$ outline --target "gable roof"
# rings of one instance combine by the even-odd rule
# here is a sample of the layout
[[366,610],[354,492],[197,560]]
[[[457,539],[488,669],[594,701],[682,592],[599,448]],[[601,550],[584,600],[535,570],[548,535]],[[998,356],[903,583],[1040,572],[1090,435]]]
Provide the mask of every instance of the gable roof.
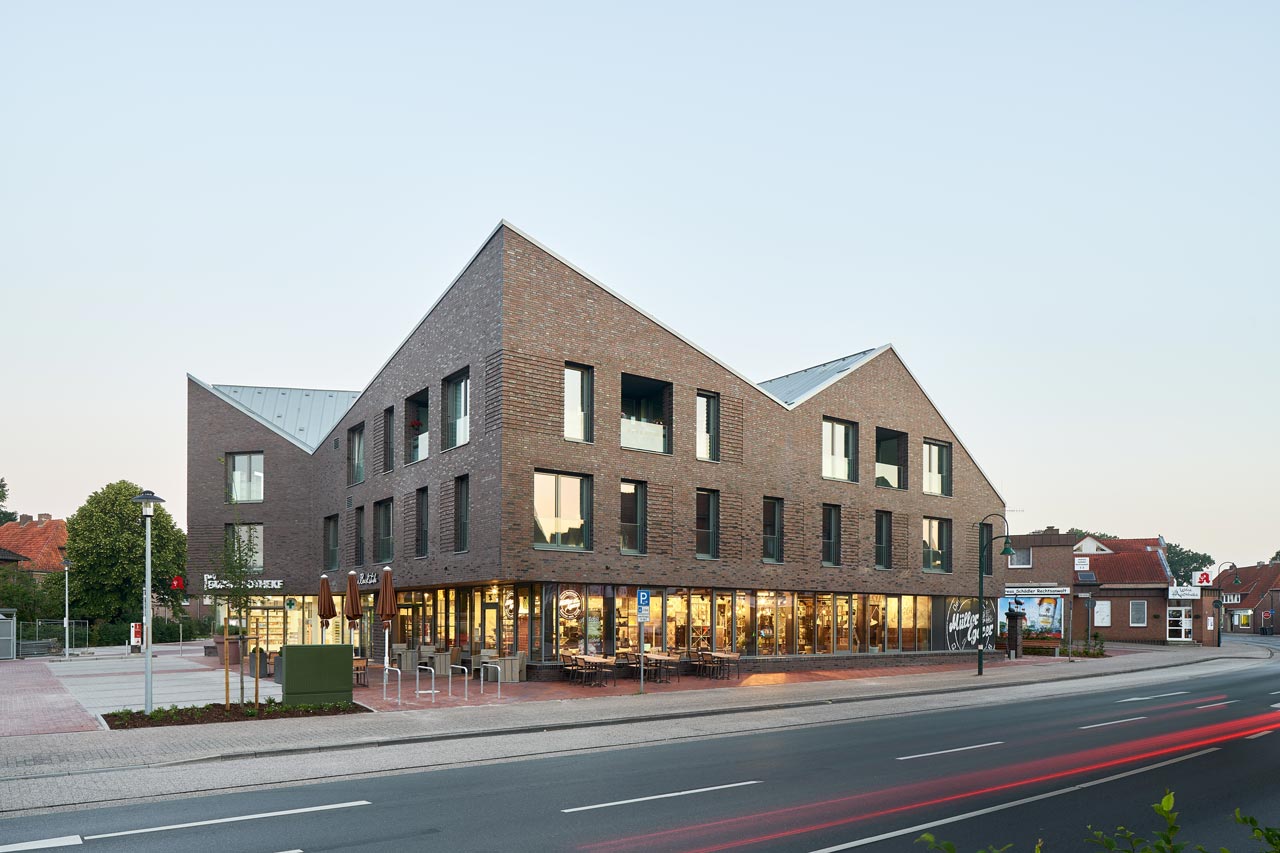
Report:
[[1132,552],[1162,549],[1166,547],[1164,539],[1160,536],[1155,538],[1141,538],[1129,539],[1121,538],[1096,540],[1114,552]]
[[16,553],[5,548],[0,547],[0,563],[9,563],[26,561],[28,558],[21,554]]
[[209,385],[188,373],[188,378],[229,404],[239,409],[309,453],[314,451],[355,402],[359,394],[351,391],[234,385]]
[[1173,577],[1163,553],[1157,550],[1144,550],[1090,555],[1090,571],[1095,573],[1099,584],[1116,586],[1137,585],[1151,585],[1168,586],[1173,584]]
[[67,537],[66,521],[61,519],[14,521],[0,526],[0,547],[16,554],[22,559],[17,568],[24,571],[47,572],[61,572],[65,569],[62,564]]
[[785,406],[793,409],[835,382],[842,376],[863,362],[886,350],[887,346],[869,349],[838,359],[758,383],[758,387],[783,402]]
[[[1258,608],[1271,590],[1280,588],[1280,562],[1240,567],[1220,571],[1214,585],[1223,593],[1241,593],[1241,600],[1239,604],[1226,605],[1229,609],[1252,610]],[[1240,579],[1240,584],[1233,583],[1236,577]],[[1280,601],[1268,601],[1269,605]]]

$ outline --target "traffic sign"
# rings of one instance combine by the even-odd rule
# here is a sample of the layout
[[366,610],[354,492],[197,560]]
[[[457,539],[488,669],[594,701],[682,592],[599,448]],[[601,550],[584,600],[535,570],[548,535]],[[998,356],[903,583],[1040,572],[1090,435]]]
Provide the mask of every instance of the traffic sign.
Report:
[[1266,611],[1262,611],[1262,617],[1265,619],[1271,619],[1273,611],[1269,610],[1264,610]]
[[645,623],[650,621],[650,590],[642,589],[637,591],[638,617],[638,622]]

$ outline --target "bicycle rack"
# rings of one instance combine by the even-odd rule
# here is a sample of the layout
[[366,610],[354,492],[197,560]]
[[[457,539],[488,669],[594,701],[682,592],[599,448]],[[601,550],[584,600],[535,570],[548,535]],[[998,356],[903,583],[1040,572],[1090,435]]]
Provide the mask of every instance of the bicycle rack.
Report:
[[402,705],[401,696],[401,670],[396,667],[386,666],[383,672],[383,700],[386,701],[387,695],[388,672],[395,672],[397,679],[397,703]]
[[[435,688],[435,671],[433,666],[425,664],[418,664],[415,675],[415,695],[421,695],[425,692],[430,694],[433,703],[436,701],[435,696],[438,692]],[[424,669],[430,672],[431,682],[431,689],[427,691],[420,690],[420,679],[421,673]]]
[[496,670],[498,689],[498,698],[501,698],[501,666],[497,664],[487,663],[482,663],[480,667],[480,693],[484,694],[484,677],[483,673],[485,669],[491,668]]
[[451,664],[450,667],[448,682],[448,695],[452,698],[452,676],[453,670],[460,670],[464,676],[464,700],[469,700],[469,672],[466,666],[455,664]]

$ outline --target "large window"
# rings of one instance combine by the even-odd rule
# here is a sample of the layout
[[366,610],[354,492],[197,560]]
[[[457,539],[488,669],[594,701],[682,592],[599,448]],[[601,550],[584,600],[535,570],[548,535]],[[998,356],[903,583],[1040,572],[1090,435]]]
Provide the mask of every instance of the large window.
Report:
[[590,367],[568,364],[564,368],[564,437],[573,440],[591,442],[593,434],[592,426],[593,416],[593,374]]
[[922,568],[927,571],[938,572],[952,572],[951,533],[951,521],[947,519],[930,518],[926,517],[922,521],[923,546],[922,553]]
[[232,503],[262,502],[263,498],[263,453],[229,453],[226,458],[227,500]]
[[469,547],[469,477],[465,475],[455,478],[454,485],[454,552],[468,551]]
[[373,504],[375,543],[375,562],[390,562],[394,557],[393,510],[393,499],[386,499]]
[[339,517],[335,515],[324,518],[324,564],[327,571],[339,569]]
[[876,485],[885,487],[901,489],[907,488],[906,468],[907,464],[907,437],[905,433],[885,428],[876,428]]
[[583,476],[537,471],[534,475],[534,546],[586,550],[591,547],[590,523],[591,479]]
[[829,566],[838,566],[842,564],[841,543],[841,506],[827,504],[822,506],[822,562]]
[[783,562],[783,499],[766,497],[763,500],[762,549],[762,556],[765,562]]
[[355,529],[354,538],[354,565],[361,566],[365,564],[365,510],[363,506],[354,508],[354,525]]
[[875,569],[890,569],[892,565],[892,531],[893,527],[892,514],[886,511],[876,511],[875,518]]
[[647,550],[646,535],[647,491],[645,482],[621,481],[620,533],[620,549],[623,553],[642,554]]
[[430,430],[429,389],[424,389],[405,400],[405,441],[404,460],[407,464],[427,458]]
[[247,569],[260,573],[263,569],[263,525],[259,523],[226,525],[225,533],[227,540],[227,546],[231,551],[234,559],[244,559]]
[[429,495],[427,487],[422,487],[415,492],[415,514],[416,518],[415,533],[415,556],[422,557],[428,556],[429,552]]
[[719,492],[700,488],[696,493],[695,534],[695,548],[697,556],[705,558],[719,558]]
[[628,374],[621,374],[621,447],[664,453],[671,453],[671,384]]
[[987,522],[979,525],[979,543],[980,569],[984,575],[989,576],[993,575],[993,526]]
[[1014,553],[1008,557],[1008,568],[1031,568],[1033,560],[1032,547],[1021,547],[1013,546]]
[[831,419],[823,419],[823,477],[851,481],[857,481],[856,453],[857,424]]
[[393,443],[394,429],[394,407],[388,407],[383,411],[382,428],[382,472],[390,472],[394,466],[394,447]]
[[720,461],[720,395],[708,392],[699,392],[697,396],[697,408],[696,412],[697,430],[696,454],[698,459],[713,461]]
[[347,473],[348,484],[353,485],[364,481],[364,464],[365,460],[364,447],[364,424],[362,423],[348,430],[347,439]]
[[1129,623],[1130,627],[1145,627],[1147,624],[1147,602],[1144,600],[1131,600],[1129,610]]
[[443,394],[444,400],[442,449],[449,449],[467,443],[469,439],[469,371],[465,370],[444,381]]
[[925,441],[923,445],[923,489],[926,493],[947,496],[952,496],[952,449],[950,444],[931,441]]

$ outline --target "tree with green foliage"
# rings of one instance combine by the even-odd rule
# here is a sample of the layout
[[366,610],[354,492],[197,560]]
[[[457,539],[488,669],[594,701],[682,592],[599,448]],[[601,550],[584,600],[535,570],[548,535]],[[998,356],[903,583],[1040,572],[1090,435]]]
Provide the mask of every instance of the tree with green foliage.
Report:
[[[237,532],[241,526],[237,523],[228,527],[219,556],[218,589],[215,595],[222,600],[229,614],[234,614],[240,626],[245,626],[247,612],[253,601],[261,592],[256,582],[259,573],[253,567],[258,546],[255,528],[249,527],[243,536]],[[244,703],[245,688],[243,646],[242,647],[240,674],[240,703]],[[225,657],[224,666],[229,666],[230,654]],[[226,696],[226,702],[229,706],[230,697]]]
[[1080,528],[1072,527],[1066,532],[1070,535],[1074,535],[1082,537],[1087,536],[1091,536],[1098,540],[1107,539],[1114,539],[1121,538],[1113,534],[1086,530]]
[[[141,490],[136,484],[123,480],[107,485],[90,495],[85,502],[67,521],[68,536],[66,555],[74,566],[69,582],[72,618],[88,619],[100,624],[140,614],[145,573],[145,529],[140,505],[131,501]],[[152,592],[158,602],[175,608],[180,605],[182,592],[169,589],[171,577],[185,575],[186,537],[162,505],[157,505],[152,522]]]
[[[37,581],[31,573],[14,568],[0,571],[0,607],[13,608],[17,610],[16,619],[20,622],[31,622],[41,619],[61,617],[62,575],[49,575],[44,582]],[[56,579],[56,596],[51,594],[51,585],[49,578]]]
[[18,517],[16,513],[8,510],[5,506],[8,496],[8,487],[3,477],[0,477],[0,524],[16,521]]
[[1270,562],[1280,562],[1280,548],[1272,556],[1270,559]]
[[1176,543],[1167,543],[1166,554],[1170,569],[1177,583],[1184,586],[1189,585],[1196,572],[1213,566],[1215,562],[1214,558],[1207,553],[1195,552]]

